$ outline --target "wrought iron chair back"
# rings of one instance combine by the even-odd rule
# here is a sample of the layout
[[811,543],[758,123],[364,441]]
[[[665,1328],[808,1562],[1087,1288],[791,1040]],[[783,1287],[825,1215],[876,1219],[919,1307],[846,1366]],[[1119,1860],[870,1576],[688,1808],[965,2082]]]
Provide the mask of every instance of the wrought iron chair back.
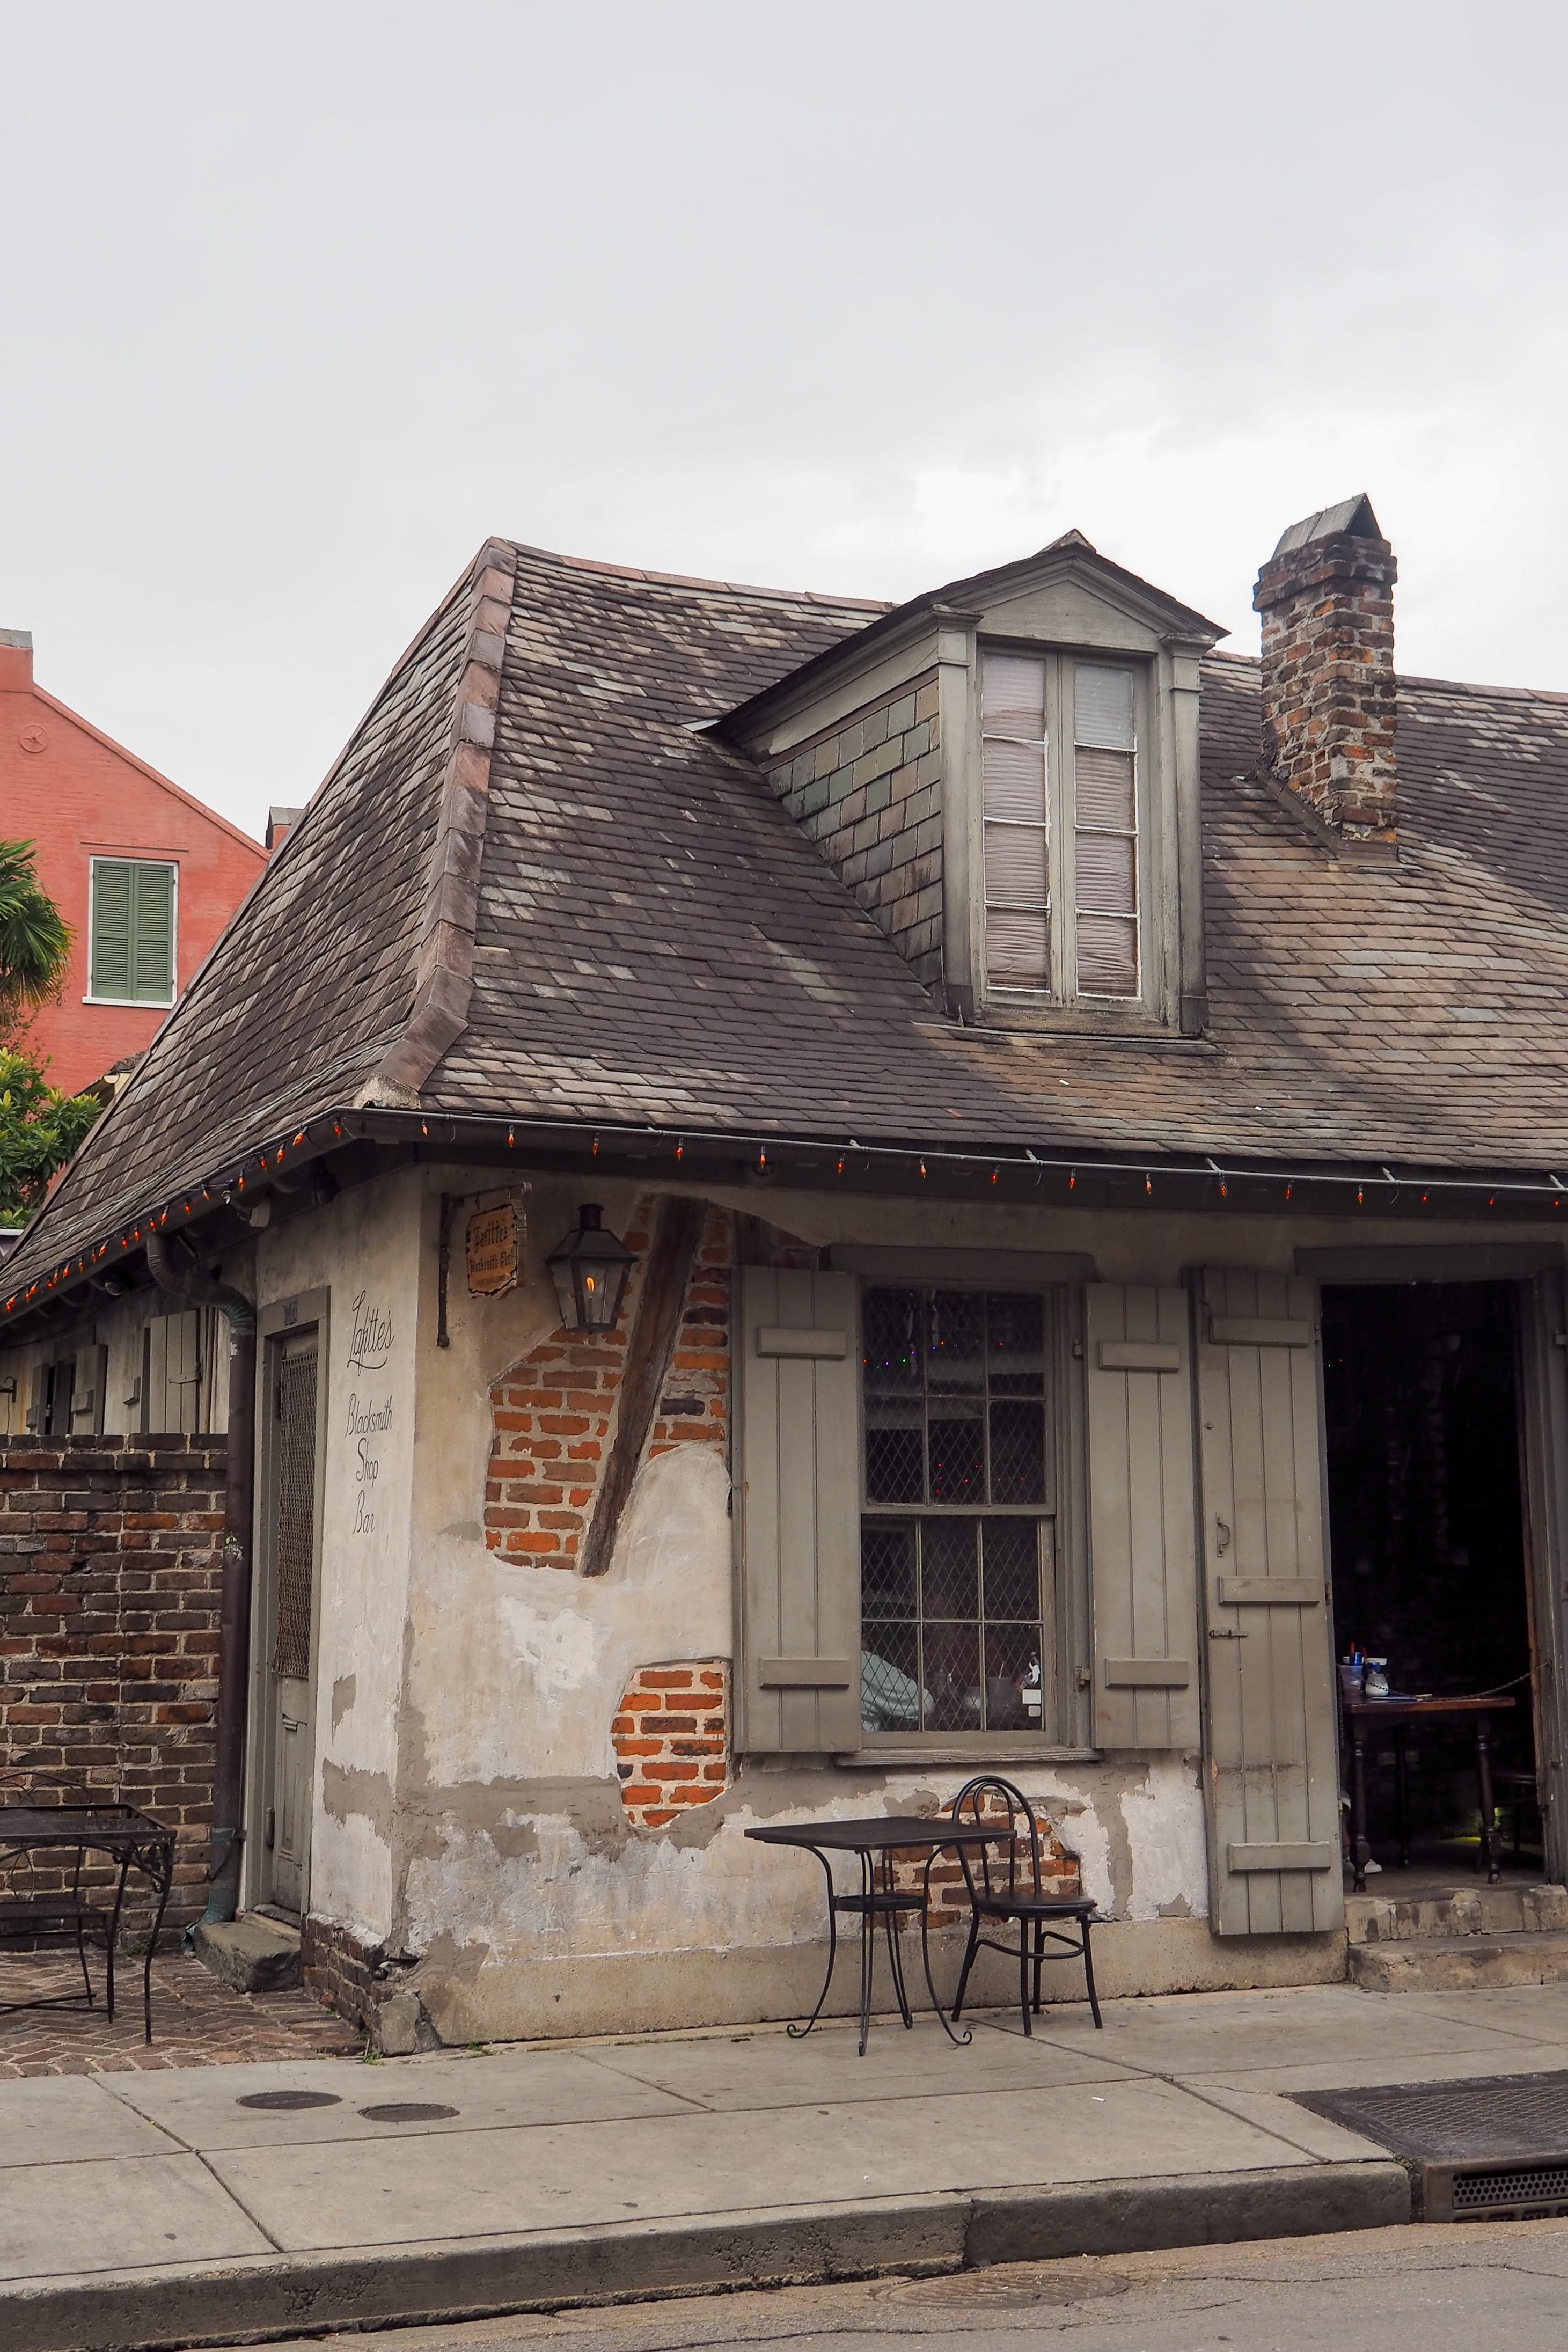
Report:
[[1038,1895],[1043,1890],[1039,1825],[1026,1798],[1014,1785],[997,1775],[982,1775],[968,1780],[952,1801],[952,1817],[957,1822],[978,1827],[1005,1828],[1010,1841],[1007,1844],[973,1849],[959,1847],[959,1858],[972,1902],[981,1895],[990,1901],[1023,1891]]

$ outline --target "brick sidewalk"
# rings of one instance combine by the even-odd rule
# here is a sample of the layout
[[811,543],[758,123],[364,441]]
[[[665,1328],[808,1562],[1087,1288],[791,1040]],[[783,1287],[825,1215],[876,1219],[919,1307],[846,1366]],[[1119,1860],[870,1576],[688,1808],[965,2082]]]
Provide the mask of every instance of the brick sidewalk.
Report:
[[[238,2062],[356,2054],[363,2037],[303,1990],[251,1996],[230,1990],[190,1955],[171,1952],[153,1962],[153,2044],[142,2041],[141,1959],[130,1954],[116,1967],[117,2018],[110,2028],[101,2007],[101,1959],[93,1973],[100,2001],[94,2011],[26,2011],[0,2015],[0,2078],[205,2066]],[[81,1988],[74,1956],[0,1954],[0,2002]]]

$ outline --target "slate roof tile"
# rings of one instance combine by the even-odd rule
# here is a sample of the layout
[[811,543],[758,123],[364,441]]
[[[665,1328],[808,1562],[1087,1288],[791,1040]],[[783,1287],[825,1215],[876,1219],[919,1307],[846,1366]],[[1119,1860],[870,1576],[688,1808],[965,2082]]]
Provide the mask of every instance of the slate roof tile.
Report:
[[[941,1017],[906,964],[745,761],[703,728],[872,622],[886,607],[597,567],[520,546],[495,723],[468,1022],[421,1091],[431,1109],[713,1130],[963,1144],[1538,1169],[1568,1157],[1568,698],[1401,680],[1398,860],[1335,856],[1254,771],[1259,735],[1258,665],[1218,654],[1205,663],[1202,750],[1211,1035],[1204,1045],[964,1031]],[[350,1101],[400,1033],[412,1000],[443,763],[452,737],[478,567],[460,582],[399,665],[339,762],[5,1271],[7,1292],[306,1118]]]

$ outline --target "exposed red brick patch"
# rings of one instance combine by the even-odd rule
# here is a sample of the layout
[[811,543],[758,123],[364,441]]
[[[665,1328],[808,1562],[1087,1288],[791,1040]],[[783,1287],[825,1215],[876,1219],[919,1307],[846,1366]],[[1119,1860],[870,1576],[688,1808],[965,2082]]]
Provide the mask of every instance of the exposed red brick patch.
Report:
[[624,1806],[636,1827],[650,1829],[665,1826],[683,1809],[710,1802],[721,1793],[728,1781],[728,1663],[721,1660],[658,1664],[639,1669],[629,1681],[612,1721],[612,1736]]

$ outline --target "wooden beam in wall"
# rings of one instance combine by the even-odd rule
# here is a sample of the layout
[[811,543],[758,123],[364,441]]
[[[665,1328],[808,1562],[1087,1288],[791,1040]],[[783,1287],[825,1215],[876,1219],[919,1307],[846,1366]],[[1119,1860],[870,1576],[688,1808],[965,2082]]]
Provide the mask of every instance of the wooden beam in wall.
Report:
[[582,1554],[581,1573],[587,1578],[604,1573],[609,1567],[623,1514],[652,1427],[677,1339],[687,1286],[705,1222],[706,1203],[700,1200],[667,1195],[660,1201],[622,1381],[616,1432]]

